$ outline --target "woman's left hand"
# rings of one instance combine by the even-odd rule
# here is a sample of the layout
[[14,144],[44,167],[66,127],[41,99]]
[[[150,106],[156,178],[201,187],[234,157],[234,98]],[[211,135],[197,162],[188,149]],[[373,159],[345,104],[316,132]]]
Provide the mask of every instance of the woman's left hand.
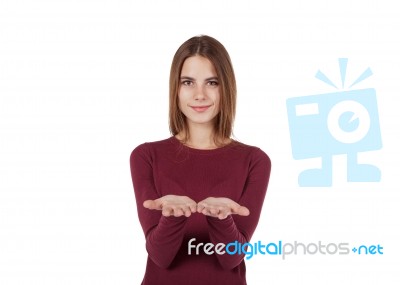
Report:
[[231,199],[222,197],[220,198],[209,197],[197,203],[197,212],[209,216],[215,217],[221,219],[225,219],[229,215],[236,214],[242,216],[248,216],[250,213],[249,209],[245,207],[240,205],[232,200]]

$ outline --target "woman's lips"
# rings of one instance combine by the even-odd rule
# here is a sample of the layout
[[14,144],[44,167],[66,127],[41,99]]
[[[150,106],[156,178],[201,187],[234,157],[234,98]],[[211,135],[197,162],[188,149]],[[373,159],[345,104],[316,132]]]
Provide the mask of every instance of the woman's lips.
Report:
[[189,106],[197,112],[203,112],[207,110],[211,105],[207,106]]

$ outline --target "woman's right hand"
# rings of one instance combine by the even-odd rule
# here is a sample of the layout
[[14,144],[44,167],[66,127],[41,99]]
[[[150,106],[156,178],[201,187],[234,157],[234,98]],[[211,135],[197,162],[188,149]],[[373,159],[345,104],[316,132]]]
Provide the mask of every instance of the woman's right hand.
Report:
[[189,217],[193,213],[197,212],[197,203],[193,200],[186,196],[168,195],[162,197],[155,200],[148,200],[144,201],[143,206],[148,209],[153,210],[158,210],[162,211],[162,215],[167,217],[172,216],[178,217],[183,216]]

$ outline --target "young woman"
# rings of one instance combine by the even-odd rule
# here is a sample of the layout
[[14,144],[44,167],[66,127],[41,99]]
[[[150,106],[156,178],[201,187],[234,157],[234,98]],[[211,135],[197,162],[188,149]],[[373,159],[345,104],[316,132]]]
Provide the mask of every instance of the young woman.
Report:
[[197,36],[188,40],[179,47],[173,59],[170,75],[170,91],[169,120],[172,136],[164,140],[141,144],[134,149],[130,158],[131,171],[139,219],[145,235],[148,255],[146,270],[142,285],[172,284],[176,285],[219,284],[246,284],[244,254],[228,254],[222,245],[214,246],[220,243],[225,245],[235,241],[241,244],[249,242],[256,228],[260,215],[269,180],[271,165],[269,157],[259,148],[245,144],[231,138],[236,104],[236,85],[234,73],[230,58],[224,46],[214,38],[207,36]]

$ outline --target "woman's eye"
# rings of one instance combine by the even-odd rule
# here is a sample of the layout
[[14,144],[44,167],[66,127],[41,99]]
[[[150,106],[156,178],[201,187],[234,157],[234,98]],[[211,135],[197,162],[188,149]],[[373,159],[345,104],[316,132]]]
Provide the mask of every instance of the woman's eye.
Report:
[[187,86],[192,86],[193,84],[193,82],[188,80],[184,80],[186,81],[182,81],[181,84]]
[[216,81],[209,81],[208,84],[212,86],[218,86],[218,82]]

